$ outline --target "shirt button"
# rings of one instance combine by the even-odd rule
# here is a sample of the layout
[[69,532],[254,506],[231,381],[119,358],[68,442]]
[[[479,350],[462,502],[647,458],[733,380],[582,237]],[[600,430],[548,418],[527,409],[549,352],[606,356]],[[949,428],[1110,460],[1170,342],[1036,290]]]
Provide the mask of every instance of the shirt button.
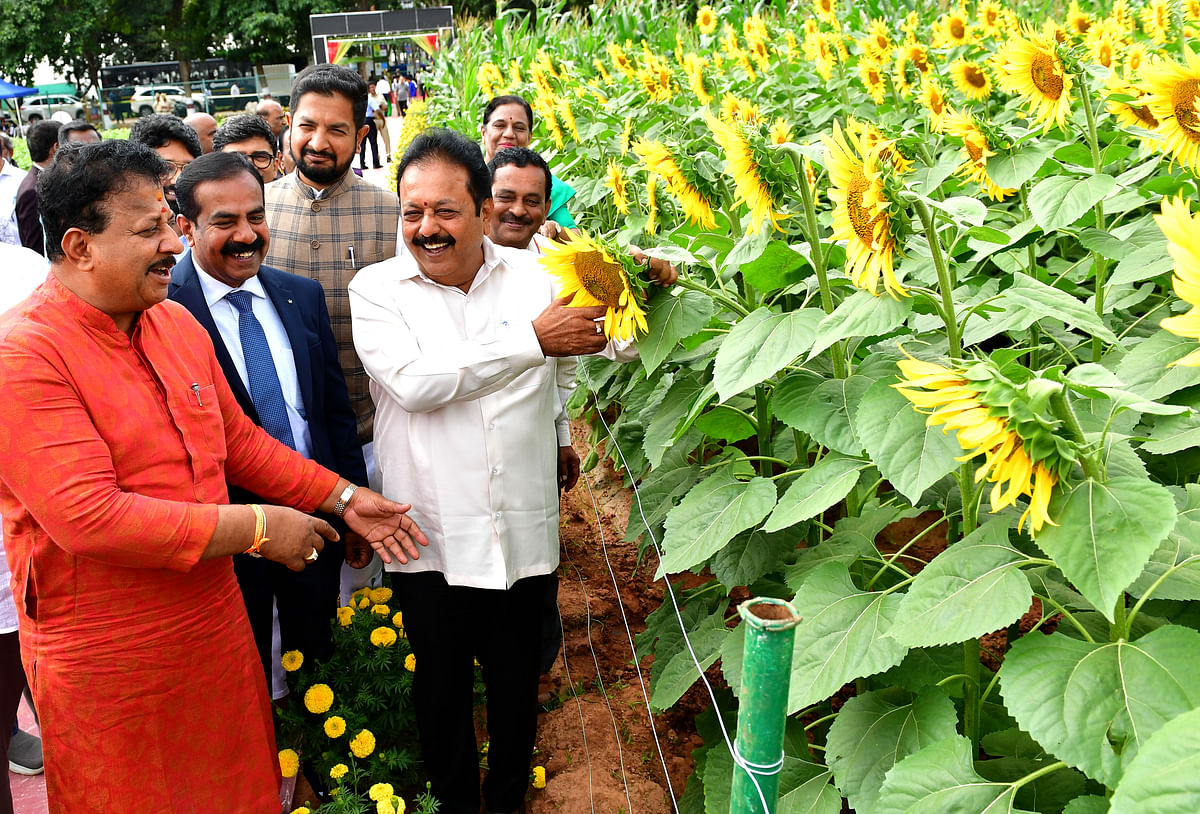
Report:
[[310,247],[315,250],[319,248],[320,246],[320,241],[316,240],[312,240],[310,243]]
[[317,201],[313,201],[311,205],[311,210],[314,212],[321,212],[321,204]]
[[495,520],[500,520],[502,516],[502,512],[497,511],[494,515]]
[[492,468],[491,473],[493,475],[498,475],[500,469],[496,468]]
[[495,423],[491,422],[488,426],[489,431],[495,429]]

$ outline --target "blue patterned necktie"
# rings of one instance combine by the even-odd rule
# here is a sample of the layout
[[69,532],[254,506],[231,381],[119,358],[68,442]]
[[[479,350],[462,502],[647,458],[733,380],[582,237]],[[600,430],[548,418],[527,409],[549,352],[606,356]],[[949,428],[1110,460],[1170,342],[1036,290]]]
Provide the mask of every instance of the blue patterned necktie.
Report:
[[239,313],[239,335],[246,366],[251,397],[263,428],[276,439],[294,449],[295,444],[280,383],[264,330],[252,311],[253,296],[249,291],[236,290],[228,293],[225,297]]

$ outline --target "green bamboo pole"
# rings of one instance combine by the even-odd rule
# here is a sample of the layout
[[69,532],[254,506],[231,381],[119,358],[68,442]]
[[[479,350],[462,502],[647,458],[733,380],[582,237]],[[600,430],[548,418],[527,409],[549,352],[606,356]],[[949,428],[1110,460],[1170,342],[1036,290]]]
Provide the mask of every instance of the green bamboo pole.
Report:
[[744,621],[745,639],[741,697],[734,756],[735,764],[730,802],[730,814],[774,814],[778,798],[795,627],[801,620],[789,602],[771,598],[755,598],[742,603],[737,610]]

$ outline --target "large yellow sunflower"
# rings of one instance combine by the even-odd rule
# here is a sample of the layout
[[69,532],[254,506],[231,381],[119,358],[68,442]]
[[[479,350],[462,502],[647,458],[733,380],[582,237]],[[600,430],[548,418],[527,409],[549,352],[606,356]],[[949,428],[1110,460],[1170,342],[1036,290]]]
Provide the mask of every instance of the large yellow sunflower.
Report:
[[837,0],[813,0],[814,11],[818,19],[826,23],[831,24],[837,21]]
[[706,5],[700,8],[697,12],[696,21],[696,26],[702,34],[709,35],[715,31],[718,23],[717,15],[712,6]]
[[947,48],[970,44],[974,38],[965,13],[962,9],[957,9],[947,13],[933,24],[933,43],[936,48]]
[[920,411],[929,411],[927,426],[944,425],[943,432],[955,431],[958,441],[966,453],[962,461],[983,455],[984,461],[975,472],[976,483],[986,478],[995,484],[989,497],[993,513],[1015,504],[1019,497],[1028,496],[1031,502],[1018,521],[1018,530],[1029,520],[1032,537],[1047,523],[1057,525],[1049,518],[1048,505],[1058,479],[1054,471],[1043,462],[1031,459],[1021,438],[1002,417],[991,415],[992,411],[980,398],[981,393],[966,376],[964,372],[910,357],[897,363],[904,379],[893,386]]
[[1092,26],[1084,40],[1090,59],[1101,66],[1111,70],[1116,68],[1120,51],[1124,46],[1124,37],[1122,32],[1107,19]]
[[878,62],[866,57],[859,59],[858,70],[860,79],[865,89],[876,105],[882,104],[885,100],[887,85],[883,66]]
[[619,213],[629,215],[629,206],[627,186],[620,164],[615,160],[611,160],[607,166],[605,184],[613,194],[613,202]]
[[1195,173],[1200,175],[1200,118],[1197,113],[1200,102],[1200,59],[1190,49],[1185,49],[1186,66],[1167,58],[1155,57],[1143,64],[1140,87],[1145,93],[1145,102],[1159,123],[1157,132],[1161,135],[1160,149]]
[[544,249],[541,259],[542,264],[559,283],[558,297],[573,295],[570,307],[605,306],[604,332],[607,337],[620,340],[631,339],[647,330],[644,312],[639,305],[637,292],[632,288],[622,263],[614,258],[614,252],[582,231],[573,232],[565,243],[556,243]]
[[1004,90],[1021,95],[1026,104],[1026,117],[1033,121],[1042,123],[1044,134],[1055,123],[1063,133],[1067,133],[1066,119],[1070,109],[1073,81],[1056,53],[1055,44],[1031,32],[1028,37],[1016,37],[1008,41],[1003,51],[1005,60],[1000,67],[999,80]]
[[894,266],[895,241],[891,231],[890,202],[885,193],[883,171],[879,156],[882,142],[867,150],[849,125],[845,131],[835,121],[833,137],[822,137],[826,150],[826,162],[831,184],[828,195],[834,205],[833,222],[834,239],[847,241],[847,276],[856,287],[877,296],[879,279],[883,279],[885,289],[893,298],[909,295],[895,275]]
[[780,221],[784,216],[778,212],[779,203],[765,179],[743,126],[737,123],[728,123],[712,116],[705,110],[704,117],[715,140],[725,153],[727,163],[725,171],[734,181],[738,202],[743,203],[749,208],[751,216],[751,228],[758,231],[764,220],[769,220],[776,230],[781,230]]
[[894,47],[886,21],[880,18],[876,18],[871,21],[867,34],[859,41],[866,56],[879,62],[887,61],[890,57]]
[[707,229],[716,228],[716,219],[711,204],[680,168],[678,160],[667,147],[660,142],[651,140],[640,140],[633,145],[634,152],[640,157],[648,171],[661,177],[666,183],[670,192],[677,200],[686,217],[693,223]]
[[[1156,131],[1159,123],[1153,114],[1143,102],[1140,90],[1122,79],[1114,72],[1105,83],[1110,95],[1128,96],[1137,101],[1127,101],[1110,98],[1107,103],[1107,110],[1124,126],[1150,131]],[[1154,148],[1159,138],[1155,135],[1140,137],[1141,143],[1149,148]]]
[[[1160,326],[1176,335],[1200,340],[1200,213],[1192,215],[1188,204],[1181,195],[1174,200],[1163,199],[1161,215],[1155,215],[1155,220],[1168,239],[1168,249],[1174,261],[1173,287],[1176,295],[1192,307],[1186,314],[1163,319]],[[1174,363],[1187,366],[1200,366],[1200,348]]]
[[981,64],[960,58],[950,65],[950,72],[956,87],[966,98],[976,101],[986,100],[991,94],[993,83]]
[[998,187],[987,172],[987,159],[997,154],[972,115],[955,112],[947,114],[944,124],[946,133],[963,140],[963,150],[964,162],[955,173],[966,180],[978,183],[992,200],[1001,200],[1014,194],[1017,190]]
[[1154,44],[1162,44],[1166,42],[1170,33],[1172,23],[1171,0],[1149,0],[1140,13],[1143,31],[1151,39]]
[[939,133],[943,132],[946,115],[953,111],[948,103],[944,92],[936,79],[927,75],[923,80],[919,98],[929,114],[930,132]]

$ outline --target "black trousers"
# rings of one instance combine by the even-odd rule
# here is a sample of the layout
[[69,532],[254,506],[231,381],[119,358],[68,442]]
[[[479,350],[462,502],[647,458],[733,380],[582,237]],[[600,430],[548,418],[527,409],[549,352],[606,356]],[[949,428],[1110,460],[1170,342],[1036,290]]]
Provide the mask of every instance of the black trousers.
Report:
[[268,689],[272,687],[272,601],[278,606],[281,647],[283,652],[298,650],[308,659],[324,660],[333,653],[331,622],[335,615],[339,597],[340,568],[344,558],[342,543],[327,542],[317,561],[300,572],[291,571],[281,564],[245,555],[234,556],[234,568],[266,677]]
[[480,803],[478,756],[473,719],[474,660],[480,661],[487,693],[488,755],[489,770],[481,790],[488,812],[514,812],[521,808],[526,794],[536,733],[538,680],[542,645],[542,621],[551,574],[521,579],[507,590],[490,590],[448,585],[440,572],[392,573],[395,598],[404,615],[405,630],[415,654],[414,701],[421,745],[432,792],[441,802],[440,814],[478,814]]
[[15,721],[21,696],[26,684],[26,677],[22,664],[18,633],[14,631],[10,633],[0,634],[0,754],[3,758],[3,765],[0,765],[0,814],[13,814],[8,765],[8,751],[12,735],[12,728]]
[[366,121],[368,128],[368,132],[361,143],[360,150],[360,166],[363,170],[367,168],[366,160],[367,146],[370,145],[373,161],[373,168],[380,168],[381,164],[379,159],[378,140],[378,131],[377,126],[373,117],[368,117]]

